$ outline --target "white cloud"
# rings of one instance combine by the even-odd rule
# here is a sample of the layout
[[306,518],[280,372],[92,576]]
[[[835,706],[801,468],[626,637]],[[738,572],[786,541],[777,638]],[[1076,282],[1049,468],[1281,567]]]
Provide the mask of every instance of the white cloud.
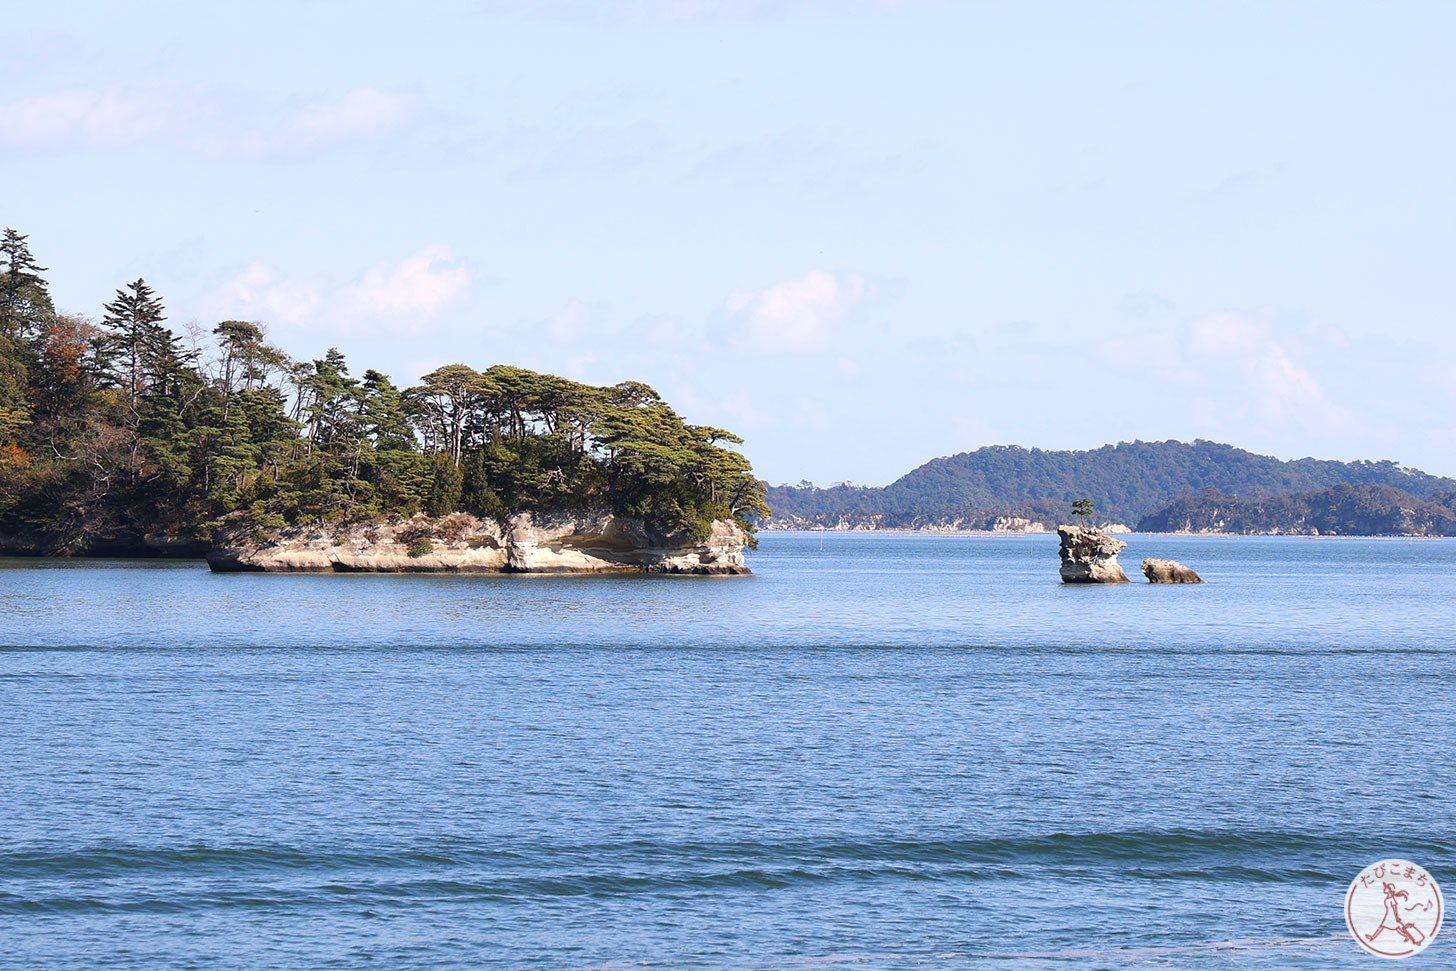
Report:
[[463,295],[469,284],[469,271],[456,260],[447,246],[435,243],[396,263],[382,263],[371,268],[360,282],[344,288],[340,295],[340,308],[347,318],[370,318],[410,326],[417,326],[435,317],[449,304]]
[[833,325],[843,318],[863,293],[863,280],[856,276],[838,276],[822,270],[813,270],[799,278],[782,282],[764,289],[734,294],[727,302],[727,310],[734,319],[741,321],[757,346],[768,349],[803,350],[821,346],[828,340]]
[[442,243],[428,246],[397,262],[380,262],[351,283],[332,287],[310,280],[281,278],[270,266],[256,262],[219,288],[214,303],[222,315],[292,326],[345,330],[381,325],[394,329],[416,329],[439,315],[445,308],[463,296],[469,287],[470,273]]
[[1221,313],[1206,317],[1193,324],[1193,342],[1195,349],[1203,353],[1224,354],[1247,352],[1256,347],[1268,343],[1269,339],[1264,330],[1247,319],[1233,314]]
[[273,269],[263,263],[255,263],[248,266],[241,274],[224,284],[219,293],[221,303],[232,316],[298,326],[316,323],[323,301],[321,286],[311,282],[279,279]]
[[1264,419],[1275,423],[1291,422],[1315,428],[1330,429],[1344,425],[1349,419],[1348,412],[1331,401],[1313,373],[1296,362],[1289,348],[1264,325],[1242,316],[1224,313],[1210,316],[1193,323],[1190,346],[1203,365],[1229,369],[1233,373],[1223,375],[1241,382],[1248,402]]
[[12,146],[49,148],[70,147],[90,149],[124,147],[173,135],[191,124],[199,113],[200,99],[197,90],[178,85],[161,83],[120,86],[106,89],[60,91],[0,104],[0,142]]
[[555,343],[578,343],[588,334],[594,323],[593,316],[585,305],[578,303],[573,303],[552,314],[544,321],[543,328]]
[[373,139],[401,127],[414,119],[419,114],[420,100],[417,96],[360,87],[336,101],[318,101],[303,104],[271,128],[246,134],[232,141],[225,139],[215,143],[214,151],[224,154],[239,154],[250,157],[276,157],[301,155],[340,145]]
[[562,128],[514,125],[477,143],[476,150],[493,159],[506,162],[508,175],[517,179],[549,178],[587,174],[608,176],[626,172],[664,157],[670,146],[668,138],[656,125],[644,122],[620,126],[591,125]]

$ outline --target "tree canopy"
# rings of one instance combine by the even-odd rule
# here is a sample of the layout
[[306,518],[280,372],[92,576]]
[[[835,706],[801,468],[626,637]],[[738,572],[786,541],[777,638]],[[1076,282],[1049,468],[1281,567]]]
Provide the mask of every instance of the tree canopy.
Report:
[[99,325],[54,311],[43,274],[22,234],[7,230],[0,249],[0,535],[42,537],[54,551],[83,551],[120,536],[203,530],[234,514],[264,525],[464,511],[486,516],[603,504],[663,531],[705,537],[715,519],[733,519],[749,528],[767,513],[763,491],[730,431],[687,423],[649,386],[632,380],[603,388],[499,363],[481,370],[461,363],[442,366],[403,389],[377,369],[354,375],[344,354],[333,347],[313,361],[297,361],[270,342],[263,322],[228,320],[215,324],[210,347],[191,348],[167,327],[163,298],[142,278],[127,284],[103,307]]

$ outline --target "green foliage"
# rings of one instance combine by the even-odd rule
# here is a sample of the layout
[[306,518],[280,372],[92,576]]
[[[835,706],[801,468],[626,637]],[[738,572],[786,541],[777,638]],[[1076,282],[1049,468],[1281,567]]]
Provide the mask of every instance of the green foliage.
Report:
[[28,465],[29,455],[19,444],[32,422],[32,404],[28,394],[42,339],[55,315],[43,275],[46,269],[38,265],[30,252],[26,237],[8,228],[0,239],[0,477],[5,476],[7,468],[13,469]]
[[213,348],[189,349],[167,326],[164,302],[142,278],[125,285],[106,306],[99,326],[54,312],[42,274],[21,235],[7,230],[0,251],[0,532],[43,536],[50,547],[63,552],[158,530],[214,530],[239,517],[268,536],[289,524],[360,521],[425,512],[438,519],[460,510],[484,517],[592,505],[646,518],[655,529],[705,537],[713,519],[733,517],[747,524],[766,513],[762,490],[742,455],[722,446],[740,441],[724,430],[685,424],[650,387],[633,381],[603,389],[502,364],[480,371],[460,363],[441,366],[404,391],[378,370],[354,378],[344,355],[333,347],[313,362],[296,362],[271,344],[259,322],[226,320],[212,328]]
[[1009,446],[992,446],[931,461],[882,488],[844,485],[821,489],[808,484],[772,487],[767,493],[776,517],[831,526],[841,522],[873,522],[885,527],[910,527],[956,521],[983,529],[999,516],[1016,515],[1053,523],[1065,515],[1068,503],[1081,496],[1096,495],[1100,516],[1131,524],[1159,509],[1178,496],[1206,488],[1250,499],[1322,490],[1338,484],[1389,485],[1426,500],[1456,490],[1456,482],[1405,468],[1393,462],[1343,462],[1303,459],[1288,462],[1207,441],[1186,442],[1125,442],[1088,451],[1050,451]]
[[434,551],[434,545],[432,540],[427,537],[419,536],[409,541],[406,550],[408,556],[412,558],[422,557]]
[[503,518],[512,511],[502,499],[496,485],[500,480],[500,475],[493,476],[484,450],[476,453],[463,469],[460,509],[480,517]]
[[13,348],[33,347],[37,343],[54,315],[54,310],[43,274],[47,269],[38,265],[30,251],[26,236],[7,228],[0,239],[0,334],[9,339]]
[[134,423],[139,422],[138,403],[144,396],[164,397],[175,391],[188,357],[181,349],[178,339],[161,323],[165,319],[163,303],[141,278],[116,291],[116,298],[104,307],[103,332],[93,343],[96,366],[104,386],[118,389]]
[[1073,501],[1071,505],[1071,512],[1073,516],[1079,518],[1085,524],[1090,522],[1095,513],[1095,509],[1091,498],[1080,498]]
[[1177,498],[1163,508],[1139,521],[1138,529],[1148,531],[1185,531],[1231,533],[1272,533],[1338,535],[1456,535],[1456,492],[1426,500],[1389,485],[1341,484],[1325,490],[1270,497],[1240,498],[1209,489]]
[[378,371],[371,369],[366,371],[363,379],[360,412],[366,431],[376,451],[409,451],[415,447],[415,435],[410,423],[404,396],[392,383],[387,376]]
[[462,473],[448,454],[438,453],[431,457],[431,476],[430,489],[425,509],[431,516],[439,517],[448,515],[457,508],[461,497],[463,481]]

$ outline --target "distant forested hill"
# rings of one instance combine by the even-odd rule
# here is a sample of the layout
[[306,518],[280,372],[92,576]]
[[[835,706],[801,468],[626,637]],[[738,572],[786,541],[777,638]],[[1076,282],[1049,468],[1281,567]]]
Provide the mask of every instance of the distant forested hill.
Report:
[[1210,490],[1180,498],[1138,522],[1138,530],[1150,532],[1188,531],[1197,532],[1302,534],[1309,535],[1456,535],[1456,495],[1446,495],[1429,501],[1388,485],[1362,485],[1340,484],[1322,491],[1279,496],[1242,498],[1229,496]]
[[823,489],[806,484],[769,488],[768,499],[773,511],[772,526],[834,526],[840,524],[903,528],[956,525],[966,528],[987,528],[999,516],[1020,516],[1050,522],[1066,519],[1073,498],[1092,497],[1100,518],[1136,524],[1178,499],[1211,490],[1223,499],[1254,499],[1316,493],[1338,485],[1387,486],[1428,502],[1456,492],[1456,479],[1435,476],[1388,461],[1339,462],[1309,458],[1285,461],[1202,439],[1190,444],[1176,441],[1119,443],[1087,451],[1051,451],[1010,446],[992,446],[930,461],[883,488],[842,485]]

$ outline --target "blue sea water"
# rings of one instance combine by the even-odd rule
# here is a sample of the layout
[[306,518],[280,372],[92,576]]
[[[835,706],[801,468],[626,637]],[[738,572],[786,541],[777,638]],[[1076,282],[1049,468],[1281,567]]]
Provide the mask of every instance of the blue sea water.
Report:
[[[1411,858],[1456,889],[1456,543],[1445,541],[1134,536],[1124,560],[1171,555],[1204,573],[1204,586],[1070,587],[1057,582],[1056,538],[768,533],[746,578],[210,575],[200,563],[0,560],[0,968],[872,968],[1371,967],[1343,928],[1342,895],[1358,869],[1383,856]],[[1456,966],[1456,928],[1449,928],[1414,966]]]

